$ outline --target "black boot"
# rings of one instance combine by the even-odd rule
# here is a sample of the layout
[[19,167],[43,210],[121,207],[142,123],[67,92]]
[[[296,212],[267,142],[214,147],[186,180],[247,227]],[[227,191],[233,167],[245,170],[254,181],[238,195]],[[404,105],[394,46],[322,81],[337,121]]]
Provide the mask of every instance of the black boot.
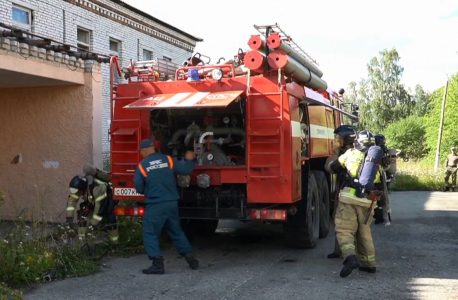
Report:
[[339,258],[342,256],[340,255],[339,255],[333,252],[333,253],[328,254],[327,257],[329,259]]
[[376,273],[376,267],[359,267],[359,270],[362,271],[370,273]]
[[151,266],[147,269],[143,269],[142,272],[144,274],[150,275],[151,274],[163,274],[165,273],[164,264],[164,259],[161,257],[153,257],[152,260],[153,261]]
[[344,266],[341,271],[340,274],[341,277],[346,277],[350,275],[354,269],[357,269],[360,265],[358,260],[356,256],[355,255],[351,255],[347,257],[344,262]]
[[191,268],[191,269],[196,270],[198,269],[199,263],[197,259],[195,259],[194,255],[190,253],[183,255],[187,262]]

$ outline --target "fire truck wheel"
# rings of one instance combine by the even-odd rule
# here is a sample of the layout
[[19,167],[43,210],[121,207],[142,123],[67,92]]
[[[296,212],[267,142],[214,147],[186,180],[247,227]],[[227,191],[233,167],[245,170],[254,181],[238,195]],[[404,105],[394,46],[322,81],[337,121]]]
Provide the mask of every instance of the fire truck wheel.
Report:
[[328,235],[330,228],[330,221],[331,217],[330,212],[330,194],[328,182],[324,172],[320,171],[313,171],[318,187],[319,192],[320,196],[320,221],[319,238],[324,238]]
[[289,216],[286,224],[284,224],[283,228],[285,236],[285,244],[287,247],[299,249],[308,249],[315,248],[318,242],[320,225],[320,198],[318,188],[313,173],[309,171],[308,180],[306,176],[303,176],[303,183],[302,181],[303,190],[302,199],[296,204],[297,210],[296,214]]
[[182,229],[188,234],[195,235],[205,236],[214,234],[216,229],[218,226],[219,220],[213,220],[191,219],[182,219],[181,222]]

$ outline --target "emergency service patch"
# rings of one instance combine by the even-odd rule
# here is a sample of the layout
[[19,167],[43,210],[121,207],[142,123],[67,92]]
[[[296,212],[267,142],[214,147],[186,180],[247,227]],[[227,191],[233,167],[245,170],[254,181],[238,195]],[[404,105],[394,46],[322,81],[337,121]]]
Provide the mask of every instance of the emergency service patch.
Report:
[[169,168],[169,166],[168,162],[163,162],[162,158],[157,160],[151,161],[149,162],[150,166],[149,165],[146,169],[147,172],[149,172],[153,170],[165,168]]

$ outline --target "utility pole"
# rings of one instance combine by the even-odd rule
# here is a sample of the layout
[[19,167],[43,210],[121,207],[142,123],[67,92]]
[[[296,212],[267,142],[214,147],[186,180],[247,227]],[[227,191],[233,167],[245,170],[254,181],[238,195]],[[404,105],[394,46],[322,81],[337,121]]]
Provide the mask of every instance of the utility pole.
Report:
[[442,107],[440,123],[438,138],[437,149],[436,154],[435,167],[435,171],[437,171],[439,166],[440,155],[440,151],[441,141],[443,128],[445,109],[446,100],[447,96],[448,84],[448,80],[447,80],[444,93]]

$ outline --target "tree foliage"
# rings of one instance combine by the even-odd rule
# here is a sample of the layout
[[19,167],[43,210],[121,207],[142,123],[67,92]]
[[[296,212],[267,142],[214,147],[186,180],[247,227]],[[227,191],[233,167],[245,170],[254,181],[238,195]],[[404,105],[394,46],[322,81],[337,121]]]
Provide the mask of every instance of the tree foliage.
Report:
[[[401,82],[404,69],[400,64],[400,55],[395,48],[389,50],[385,49],[376,57],[372,58],[367,65],[367,77],[360,80],[351,82],[345,95],[344,101],[348,103],[355,103],[359,105],[360,125],[358,129],[366,128],[375,133],[382,133],[386,135],[388,144],[402,150],[401,157],[412,159],[420,159],[429,153],[430,157],[434,156],[436,149],[444,87],[437,90],[430,94],[423,89],[421,85],[416,85],[413,91],[406,88]],[[449,79],[448,96],[445,111],[445,119],[442,136],[441,156],[443,161],[451,146],[458,146],[458,96],[458,73]]]
[[429,112],[430,108],[429,106],[430,104],[431,95],[429,94],[425,91],[424,90],[421,85],[416,85],[415,89],[415,93],[413,96],[414,105],[413,110],[413,115],[420,116],[424,116]]
[[[446,103],[444,117],[444,124],[442,133],[441,154],[441,159],[444,160],[449,151],[450,147],[454,146],[458,146],[458,73],[450,77],[448,88]],[[429,106],[428,107],[430,111],[425,119],[426,129],[426,135],[427,147],[436,150],[441,115],[442,105],[445,86],[431,93]],[[431,155],[435,155],[435,151],[431,151]]]
[[361,79],[360,83],[351,82],[349,86],[349,92],[346,96],[346,101],[355,102],[359,104],[360,110],[360,117],[362,126],[369,129],[374,132],[381,132],[390,124],[396,121],[411,115],[415,105],[414,98],[407,91],[401,81],[402,76],[404,69],[399,63],[400,57],[396,49],[381,51],[379,57],[373,57],[367,66],[369,76],[365,79]]
[[399,156],[406,159],[412,159],[417,160],[423,158],[428,153],[428,149],[426,146],[426,130],[423,117],[410,116],[409,117],[399,120],[389,125],[385,131],[386,142],[389,147],[393,147],[397,149],[401,149],[402,151]]

